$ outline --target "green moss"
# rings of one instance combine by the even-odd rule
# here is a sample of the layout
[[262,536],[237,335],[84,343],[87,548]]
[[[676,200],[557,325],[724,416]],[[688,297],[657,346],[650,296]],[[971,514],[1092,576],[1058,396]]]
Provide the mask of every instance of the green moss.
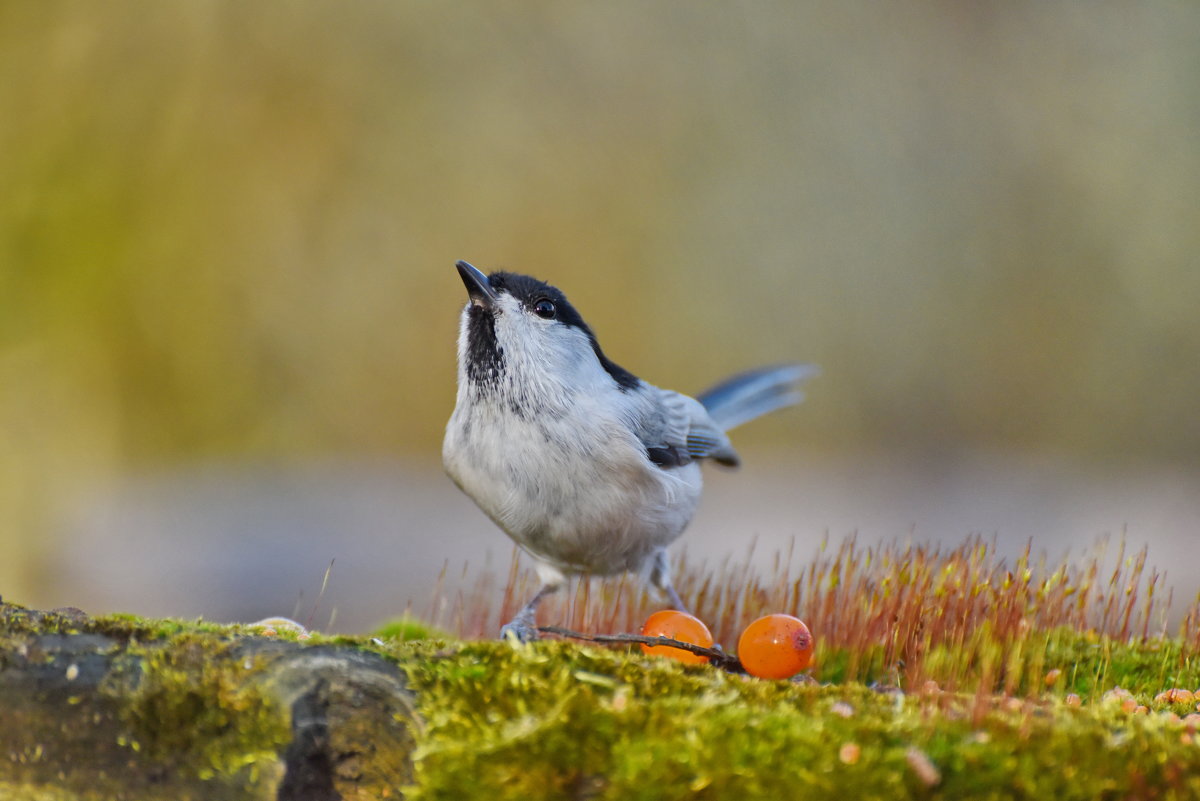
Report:
[[174,764],[201,779],[274,765],[290,737],[289,713],[263,692],[255,680],[263,660],[252,657],[241,658],[227,652],[231,646],[210,633],[190,632],[175,635],[167,646],[159,645],[130,652],[140,658],[140,672],[132,688],[110,686],[110,691],[121,701],[120,718],[132,735],[124,745],[160,762]]
[[5,710],[6,726],[0,729],[8,769],[0,771],[0,798],[114,798],[129,795],[149,799],[227,799],[252,797],[248,793],[272,793],[283,773],[281,751],[290,739],[290,714],[263,691],[257,678],[268,660],[242,654],[238,627],[115,616],[91,619],[74,613],[42,613],[3,604],[0,608],[0,667],[11,666]]
[[201,619],[187,620],[172,618],[148,618],[125,614],[112,614],[87,619],[81,626],[81,630],[106,635],[122,641],[154,642],[170,639],[179,635],[210,635],[219,639],[231,639],[262,633],[255,627],[248,624],[229,624],[212,622]]
[[[382,654],[406,671],[422,718],[416,753],[416,778],[405,797],[423,799],[475,797],[535,799],[830,798],[1181,798],[1200,797],[1200,743],[1180,719],[1195,703],[1156,702],[1153,697],[1168,687],[1200,688],[1200,663],[1176,640],[1127,643],[1067,629],[1029,632],[1002,647],[985,626],[961,642],[927,648],[888,665],[883,652],[819,651],[818,674],[826,684],[766,681],[645,656],[635,649],[603,649],[556,641],[516,648],[506,643],[405,639],[421,631],[405,623],[382,638],[312,635],[305,643],[362,648]],[[118,713],[130,737],[120,745],[180,772],[246,782],[279,767],[279,752],[289,739],[288,712],[264,696],[255,680],[268,657],[240,656],[252,628],[113,616],[96,619],[53,618],[52,628],[101,634],[121,643],[129,663],[116,667],[106,693],[120,704]],[[1131,715],[1118,699],[1103,700],[1104,693],[1119,684],[1151,712]],[[906,690],[873,690],[861,682],[828,682],[842,670]],[[1081,707],[1066,703],[1068,692],[1083,696]],[[282,630],[274,640],[295,638]]]
[[[1013,798],[1083,798],[1132,796],[1154,786],[1156,797],[1183,797],[1200,792],[1200,751],[1181,724],[1162,714],[1131,716],[1110,704],[1065,705],[1057,695],[1034,702],[981,694],[875,692],[860,684],[820,685],[762,681],[628,653],[549,642],[518,650],[502,643],[473,643],[435,654],[413,651],[405,663],[429,729],[417,752],[417,782],[409,797],[424,799],[472,797],[489,788],[500,798],[546,799],[576,796],[621,799],[723,798],[823,798],[992,797],[1006,787]],[[1106,675],[1135,680],[1158,656],[1153,648],[1112,647]],[[1058,638],[1053,655],[1082,655],[1086,672],[1099,664],[1100,653]],[[935,784],[917,768],[923,758],[938,771]]]
[[378,628],[372,635],[377,638],[402,642],[434,639],[447,640],[451,638],[449,634],[414,617],[405,616],[387,622]]
[[4,607],[4,634],[11,645],[32,637],[59,634],[90,634],[112,639],[110,650],[122,651],[99,690],[117,704],[118,716],[130,734],[117,744],[201,778],[247,770],[254,774],[261,766],[277,762],[279,750],[290,740],[289,715],[252,680],[262,667],[259,658],[238,658],[229,651],[239,635],[247,634],[247,627],[171,619],[151,619],[119,614],[97,617],[27,610],[9,604]]

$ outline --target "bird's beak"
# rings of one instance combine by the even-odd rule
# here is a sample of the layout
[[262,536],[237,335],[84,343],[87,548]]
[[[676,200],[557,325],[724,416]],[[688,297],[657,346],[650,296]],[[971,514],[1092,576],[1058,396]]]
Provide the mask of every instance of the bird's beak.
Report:
[[468,262],[459,260],[456,266],[470,297],[472,303],[486,309],[491,309],[495,303],[498,297],[494,289],[490,286],[487,276]]

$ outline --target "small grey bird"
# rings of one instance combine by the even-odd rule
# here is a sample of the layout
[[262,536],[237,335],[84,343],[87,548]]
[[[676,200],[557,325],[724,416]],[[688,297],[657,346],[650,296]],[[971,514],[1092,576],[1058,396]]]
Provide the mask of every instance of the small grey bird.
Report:
[[817,371],[809,364],[769,367],[734,376],[695,398],[648,384],[606,357],[589,327],[559,289],[529,276],[501,271],[487,275],[461,260],[456,265],[470,298],[459,319],[457,400],[443,440],[443,461],[450,478],[533,559],[543,586],[501,632],[525,642],[537,638],[535,615],[539,602],[562,586],[568,575],[609,575],[636,571],[681,611],[686,608],[671,583],[665,548],[682,534],[697,508],[702,486],[700,462],[707,459],[732,467],[740,461],[725,431],[759,416],[802,400],[798,385]]

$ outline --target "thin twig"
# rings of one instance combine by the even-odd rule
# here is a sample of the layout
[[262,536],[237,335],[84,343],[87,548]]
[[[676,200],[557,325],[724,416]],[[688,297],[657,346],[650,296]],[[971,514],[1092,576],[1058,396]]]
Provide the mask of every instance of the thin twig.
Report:
[[541,633],[600,643],[617,644],[640,644],[652,646],[664,646],[681,649],[709,659],[712,665],[731,672],[744,673],[745,671],[736,657],[725,652],[719,646],[705,647],[664,636],[651,636],[631,634],[587,634],[556,626],[540,626],[537,630]]

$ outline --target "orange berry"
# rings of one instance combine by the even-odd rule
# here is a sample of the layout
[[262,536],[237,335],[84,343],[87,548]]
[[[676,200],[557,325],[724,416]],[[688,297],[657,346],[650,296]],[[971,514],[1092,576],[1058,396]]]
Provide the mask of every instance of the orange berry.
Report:
[[[713,637],[705,624],[694,616],[677,610],[662,610],[651,615],[644,624],[640,633],[645,636],[663,636],[704,647],[713,647]],[[642,644],[641,649],[647,654],[672,658],[685,663],[694,664],[708,664],[708,658],[691,652],[665,645],[653,646]]]
[[773,614],[758,619],[745,628],[739,639],[737,653],[739,660],[748,673],[760,678],[778,679],[789,678],[811,665],[813,652],[813,638],[807,626],[800,619],[784,614]]

